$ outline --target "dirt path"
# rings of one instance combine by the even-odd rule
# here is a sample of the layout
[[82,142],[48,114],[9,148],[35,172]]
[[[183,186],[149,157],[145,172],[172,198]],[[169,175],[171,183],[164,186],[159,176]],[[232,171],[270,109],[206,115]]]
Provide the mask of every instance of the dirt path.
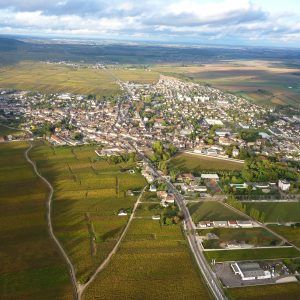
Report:
[[143,194],[147,186],[145,186],[142,191],[137,200],[133,208],[132,214],[131,214],[126,226],[116,244],[112,250],[107,257],[96,270],[92,276],[90,277],[89,281],[82,285],[78,286],[78,291],[79,299],[81,299],[84,291],[95,279],[99,272],[101,272],[106,266],[110,261],[112,257],[117,251],[123,239],[126,234],[131,223],[134,217],[134,214],[139,204]]
[[59,241],[56,237],[53,230],[52,219],[52,203],[54,190],[50,182],[44,177],[41,174],[38,170],[36,165],[34,161],[33,162],[29,156],[29,153],[33,147],[32,143],[29,142],[30,146],[25,152],[25,157],[27,162],[31,164],[35,173],[48,187],[50,192],[48,196],[47,203],[47,224],[49,233],[51,238],[53,239],[60,251],[70,269],[70,273],[71,279],[74,289],[74,297],[76,300],[80,300],[85,289],[94,281],[96,277],[110,261],[112,257],[117,251],[134,217],[134,214],[139,204],[143,194],[147,186],[144,187],[142,191],[134,205],[132,213],[121,235],[116,244],[105,260],[103,261],[90,278],[89,281],[84,284],[77,283],[76,276],[75,268],[63,247]]
[[47,225],[50,236],[56,244],[58,248],[65,260],[70,269],[70,275],[74,290],[74,295],[75,299],[79,299],[78,289],[78,285],[76,280],[76,276],[75,269],[72,263],[64,249],[55,235],[53,229],[51,217],[52,215],[52,207],[53,193],[54,191],[52,186],[50,182],[45,178],[41,175],[37,169],[36,165],[30,158],[28,154],[33,147],[32,143],[30,141],[30,145],[29,147],[25,152],[25,157],[27,161],[27,162],[31,164],[35,173],[48,187],[50,192],[48,196],[47,203]]

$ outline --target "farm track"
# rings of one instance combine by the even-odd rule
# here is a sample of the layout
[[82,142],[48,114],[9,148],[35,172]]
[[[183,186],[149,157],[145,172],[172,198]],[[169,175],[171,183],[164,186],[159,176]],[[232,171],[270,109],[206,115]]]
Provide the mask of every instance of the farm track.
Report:
[[59,250],[66,262],[70,269],[70,275],[74,290],[74,298],[77,300],[79,299],[78,289],[78,285],[76,279],[76,274],[75,269],[71,261],[63,247],[55,235],[53,230],[52,219],[51,221],[52,211],[52,206],[53,194],[54,190],[50,182],[44,177],[40,174],[35,163],[30,159],[29,155],[28,155],[31,150],[33,147],[32,143],[30,141],[29,145],[30,144],[29,148],[25,151],[25,158],[29,164],[31,164],[35,173],[48,187],[50,192],[48,196],[47,203],[47,225],[50,236],[53,240],[57,246]]
[[134,214],[139,204],[143,194],[147,186],[145,186],[141,192],[141,193],[136,201],[129,219],[127,223],[125,228],[122,233],[116,244],[112,250],[107,257],[96,270],[92,276],[90,277],[89,281],[82,285],[78,286],[78,298],[79,300],[83,298],[82,296],[85,289],[94,281],[97,276],[106,266],[110,261],[113,256],[117,251],[122,241],[128,230],[131,223],[134,218]]
[[143,194],[147,186],[144,187],[135,204],[132,212],[126,226],[116,244],[105,260],[103,261],[90,278],[89,281],[84,284],[80,284],[77,282],[75,268],[63,247],[55,235],[53,230],[52,219],[52,204],[54,189],[50,182],[44,177],[41,174],[38,170],[35,162],[29,157],[29,152],[33,149],[33,144],[29,141],[30,147],[25,151],[24,155],[27,162],[32,166],[35,173],[48,187],[50,192],[48,196],[47,203],[47,225],[50,237],[53,239],[70,270],[70,275],[74,291],[74,299],[78,300],[82,299],[83,292],[95,279],[98,274],[103,270],[110,261],[113,256],[117,251],[134,217],[134,214],[139,204]]

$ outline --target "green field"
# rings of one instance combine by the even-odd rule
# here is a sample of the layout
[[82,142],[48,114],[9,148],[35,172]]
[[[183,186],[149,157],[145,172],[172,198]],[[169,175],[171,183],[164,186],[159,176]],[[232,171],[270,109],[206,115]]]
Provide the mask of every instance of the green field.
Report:
[[35,161],[40,172],[50,181],[54,188],[53,215],[53,223],[55,233],[65,248],[75,266],[78,282],[85,282],[101,262],[105,259],[116,243],[127,222],[128,217],[119,217],[117,214],[120,209],[131,209],[138,196],[126,196],[127,190],[141,190],[145,184],[145,180],[139,173],[133,174],[122,172],[123,168],[134,167],[131,165],[122,163],[117,165],[110,164],[104,160],[99,160],[94,150],[94,146],[73,147],[59,147],[55,148],[47,145],[38,144],[32,151],[31,157]]
[[109,265],[101,272],[93,283],[89,286],[84,295],[84,299],[210,299],[208,292],[202,281],[197,269],[189,252],[188,246],[179,225],[167,226],[161,226],[159,221],[155,221],[146,219],[134,219],[124,240],[121,244],[120,248],[113,258]]
[[230,250],[226,250],[206,251],[205,254],[208,260],[210,261],[214,259],[218,262],[228,261],[251,260],[270,259],[289,258],[300,257],[300,253],[297,249],[290,247],[285,248],[281,248],[263,249],[252,249]]
[[125,69],[108,70],[100,69],[93,69],[85,67],[75,68],[70,66],[26,61],[17,64],[0,68],[0,88],[12,88],[22,90],[38,91],[46,94],[51,93],[67,92],[75,94],[94,94],[100,97],[114,95],[120,92],[119,87],[114,76],[120,76],[121,80],[145,83],[150,83],[158,80],[158,73],[146,71],[142,69],[135,70]]
[[161,206],[160,203],[155,203],[151,204],[147,203],[141,203],[137,208],[136,212],[136,216],[140,217],[141,216],[150,217],[154,215],[162,215],[164,211]]
[[209,249],[210,248],[216,248],[213,246],[217,246],[221,243],[232,241],[237,241],[241,242],[242,241],[248,244],[259,246],[271,246],[271,245],[275,246],[280,244],[281,240],[276,237],[271,233],[265,229],[260,227],[254,228],[217,228],[201,230],[198,230],[199,235],[205,235],[208,233],[212,233],[216,234],[219,238],[219,240],[210,240],[207,248],[204,240],[204,247]]
[[157,198],[156,192],[151,192],[146,190],[143,194],[142,199],[141,197],[141,202],[150,202],[157,203],[161,201]]
[[273,225],[268,227],[272,228],[271,229],[287,239],[289,241],[295,245],[295,246],[300,247],[300,229],[299,227],[281,226]]
[[22,134],[22,131],[17,131],[13,129],[11,129],[5,126],[0,124],[0,136],[13,135],[18,135]]
[[281,299],[290,300],[294,300],[299,299],[300,291],[300,283],[285,283],[287,284],[266,285],[249,287],[235,288],[231,289],[227,289],[227,294],[230,300],[258,300],[256,299],[263,300],[283,300]]
[[208,157],[197,156],[192,154],[182,153],[172,158],[169,163],[169,168],[176,168],[182,171],[186,172],[201,173],[201,171],[229,171],[242,170],[243,164],[230,161],[222,160],[214,158]]
[[246,219],[243,217],[216,201],[207,201],[205,202],[189,203],[188,208],[191,214],[193,219],[196,223],[202,220],[209,221],[219,221],[238,220],[242,220]]
[[21,142],[0,144],[0,254],[1,267],[0,270],[0,299],[73,299],[72,294],[72,288],[68,274],[68,270],[55,245],[51,240],[47,229],[46,216],[46,205],[48,190],[42,181],[36,177],[30,164],[26,162],[24,155],[24,151],[28,148],[29,144]]
[[246,205],[248,214],[252,208],[259,210],[257,211],[264,212],[266,216],[265,218],[265,222],[300,222],[300,202],[282,203],[260,203],[254,202],[256,203],[247,203]]

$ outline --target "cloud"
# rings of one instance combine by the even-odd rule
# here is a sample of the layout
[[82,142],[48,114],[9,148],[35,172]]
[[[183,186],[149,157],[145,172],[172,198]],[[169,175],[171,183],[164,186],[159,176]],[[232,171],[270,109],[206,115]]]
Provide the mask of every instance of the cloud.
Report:
[[284,11],[277,16],[249,0],[231,0],[209,1],[183,0],[147,0],[143,1],[97,0],[53,0],[49,1],[39,0],[32,1],[16,0],[5,1],[0,0],[0,31],[6,33],[26,33],[66,35],[81,35],[106,37],[125,36],[155,38],[163,38],[173,40],[185,39],[198,40],[204,39],[209,40],[231,41],[242,40],[248,41],[257,40],[275,42],[279,44],[283,41],[292,41],[300,44],[300,13]]

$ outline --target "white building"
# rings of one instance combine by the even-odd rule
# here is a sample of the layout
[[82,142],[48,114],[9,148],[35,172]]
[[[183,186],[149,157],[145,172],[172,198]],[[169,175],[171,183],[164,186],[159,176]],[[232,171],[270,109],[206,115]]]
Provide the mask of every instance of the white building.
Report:
[[283,191],[288,191],[290,188],[290,183],[288,181],[284,180],[279,180],[278,183],[278,187]]
[[247,263],[238,263],[236,262],[231,264],[231,267],[235,275],[240,275],[242,280],[244,281],[251,280],[255,280],[270,279],[271,275],[270,271],[266,270],[266,271],[262,269],[258,263],[251,262]]
[[236,222],[239,227],[246,228],[252,228],[253,226],[253,225],[252,221],[248,221],[249,220],[245,221],[236,221]]
[[201,174],[201,179],[212,179],[218,181],[219,181],[219,177],[218,174]]

